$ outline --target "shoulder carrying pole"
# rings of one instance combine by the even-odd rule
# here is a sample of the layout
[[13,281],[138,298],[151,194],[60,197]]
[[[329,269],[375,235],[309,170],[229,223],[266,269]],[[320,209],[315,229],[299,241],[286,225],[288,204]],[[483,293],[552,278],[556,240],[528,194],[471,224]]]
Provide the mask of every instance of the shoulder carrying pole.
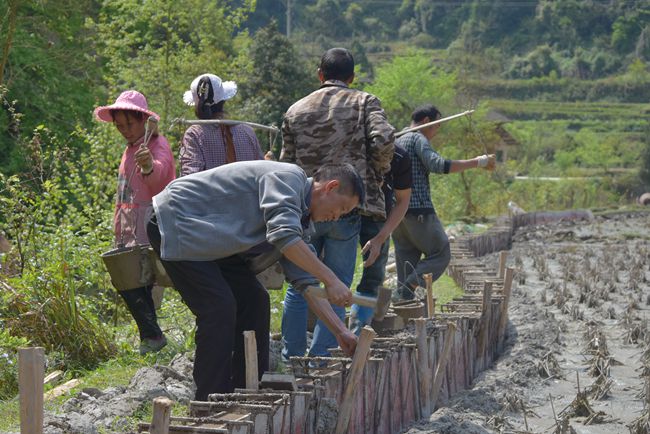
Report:
[[476,110],[467,110],[467,111],[457,114],[443,118],[424,124],[398,132],[395,135],[396,138],[410,132],[417,131],[424,128],[446,122],[463,116],[471,115]]
[[222,125],[233,125],[244,124],[249,126],[253,128],[272,132],[277,134],[281,131],[275,126],[269,126],[251,122],[245,121],[236,120],[216,119],[207,119],[187,120],[183,118],[177,118],[172,121],[171,125],[172,127],[176,124],[193,125],[219,124]]

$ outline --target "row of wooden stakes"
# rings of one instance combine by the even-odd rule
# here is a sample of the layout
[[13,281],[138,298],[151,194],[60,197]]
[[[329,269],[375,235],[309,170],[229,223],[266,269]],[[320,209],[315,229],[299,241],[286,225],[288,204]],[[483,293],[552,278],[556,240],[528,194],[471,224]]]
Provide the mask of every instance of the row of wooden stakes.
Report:
[[[348,358],[335,350],[331,357],[317,358],[301,357],[291,358],[291,375],[268,373],[258,383],[255,336],[253,332],[245,332],[247,374],[247,388],[231,394],[213,394],[206,402],[190,401],[188,417],[171,417],[173,403],[165,397],[155,398],[152,423],[139,423],[138,431],[154,434],[209,433],[252,434],[399,433],[414,421],[427,418],[457,392],[469,388],[478,374],[488,368],[502,350],[507,324],[507,311],[514,269],[505,267],[507,252],[501,250],[498,270],[489,269],[475,258],[478,249],[481,254],[510,247],[512,226],[496,226],[478,237],[463,237],[452,244],[452,259],[447,272],[465,291],[464,295],[441,307],[441,312],[432,312],[435,301],[430,294],[423,302],[429,307],[422,318],[411,318],[402,330],[380,330],[380,337],[370,326],[363,329],[354,357]],[[43,376],[44,356],[42,348],[26,348],[19,351],[21,434],[39,434],[43,432]]]
[[[295,357],[291,359],[291,375],[266,374],[258,384],[253,333],[245,337],[250,373],[246,388],[231,394],[213,394],[207,402],[191,401],[188,418],[168,417],[171,402],[163,398],[154,403],[154,417],[152,423],[139,424],[139,432],[174,434],[189,433],[275,434],[283,433],[310,434],[333,433],[341,434],[398,433],[417,420],[428,418],[436,408],[445,405],[454,394],[469,387],[478,374],[489,367],[503,348],[506,335],[508,303],[512,287],[513,269],[506,267],[507,251],[500,251],[498,270],[490,269],[479,262],[474,255],[478,249],[483,254],[510,247],[512,232],[510,225],[500,225],[477,237],[463,237],[452,244],[452,259],[447,272],[464,290],[464,295],[441,307],[441,312],[426,312],[423,318],[410,319],[404,329],[375,331],[368,326],[362,331],[354,358],[348,358],[334,350],[331,358]],[[428,299],[423,304],[433,307],[435,300]]]

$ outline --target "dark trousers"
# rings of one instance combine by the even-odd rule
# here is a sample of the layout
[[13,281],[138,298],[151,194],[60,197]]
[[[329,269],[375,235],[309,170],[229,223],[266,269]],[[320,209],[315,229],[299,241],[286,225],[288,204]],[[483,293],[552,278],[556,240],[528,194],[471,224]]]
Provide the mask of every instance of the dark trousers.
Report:
[[140,339],[151,338],[159,338],[163,334],[157,322],[156,312],[152,296],[152,285],[128,290],[118,291],[127,306],[129,311],[136,322],[139,330]]
[[[245,388],[245,365],[243,331],[254,329],[257,343],[259,379],[268,369],[269,353],[270,303],[268,292],[257,280],[255,274],[248,269],[243,259],[238,256],[232,256],[214,261],[161,261],[165,269],[185,303],[196,317],[196,331],[195,336],[196,348],[193,377],[197,387],[195,399],[205,401],[210,393],[230,393],[235,388]],[[147,226],[150,244],[160,257],[161,238],[154,214]]]

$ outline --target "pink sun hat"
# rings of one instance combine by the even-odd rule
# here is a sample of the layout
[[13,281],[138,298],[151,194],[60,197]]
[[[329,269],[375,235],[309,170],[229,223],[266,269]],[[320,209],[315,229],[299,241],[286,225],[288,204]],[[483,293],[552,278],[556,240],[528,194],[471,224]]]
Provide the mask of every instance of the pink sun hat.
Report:
[[113,122],[113,118],[111,114],[111,110],[129,110],[141,112],[154,117],[159,120],[160,116],[154,112],[148,109],[148,105],[145,96],[139,92],[134,90],[129,90],[121,93],[120,95],[112,105],[98,107],[94,110],[94,114],[97,119],[104,122]]

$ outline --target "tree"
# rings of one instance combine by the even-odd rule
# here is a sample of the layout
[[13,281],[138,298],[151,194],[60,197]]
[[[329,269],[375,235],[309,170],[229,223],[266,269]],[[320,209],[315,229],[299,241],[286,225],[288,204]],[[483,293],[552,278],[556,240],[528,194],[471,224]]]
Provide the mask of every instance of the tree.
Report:
[[150,106],[166,120],[186,114],[187,108],[182,101],[183,92],[188,89],[192,79],[199,74],[209,72],[223,75],[233,54],[232,35],[245,18],[250,6],[247,1],[241,8],[230,9],[226,0],[188,0],[181,2],[173,0],[104,0],[97,22],[91,22],[91,26],[98,34],[96,49],[106,68],[105,78],[108,85],[109,100],[113,99],[123,90],[134,88],[146,95]]
[[411,112],[416,106],[426,103],[433,103],[443,111],[453,106],[455,94],[456,80],[456,74],[446,72],[433,66],[432,61],[422,52],[413,50],[404,55],[395,57],[389,62],[375,68],[375,82],[363,89],[380,98],[392,124],[398,127],[409,125]]
[[[39,125],[47,125],[54,134],[63,137],[75,129],[78,123],[87,124],[91,121],[88,115],[103,89],[95,84],[100,80],[99,67],[87,55],[86,49],[90,35],[84,29],[84,17],[96,15],[96,4],[89,0],[79,0],[19,1],[3,2],[0,10],[8,14],[0,21],[2,50],[2,84],[7,87],[6,100],[11,104],[3,104],[0,113],[0,170],[5,173],[16,173],[24,169],[23,153],[18,144],[17,139],[23,131],[28,133]],[[13,110],[22,115],[18,124],[12,114]]]
[[277,28],[275,21],[256,32],[250,45],[247,49],[241,51],[239,58],[242,74],[239,82],[241,98],[244,102],[241,114],[252,120],[265,124],[281,125],[283,115],[291,104],[316,88],[317,81],[316,67],[309,68],[298,56],[292,44]]
[[4,84],[4,71],[6,66],[13,41],[13,37],[15,32],[17,18],[18,4],[18,0],[9,0],[6,14],[7,20],[6,24],[7,28],[5,39],[3,42],[2,51],[2,57],[0,63],[0,84]]

